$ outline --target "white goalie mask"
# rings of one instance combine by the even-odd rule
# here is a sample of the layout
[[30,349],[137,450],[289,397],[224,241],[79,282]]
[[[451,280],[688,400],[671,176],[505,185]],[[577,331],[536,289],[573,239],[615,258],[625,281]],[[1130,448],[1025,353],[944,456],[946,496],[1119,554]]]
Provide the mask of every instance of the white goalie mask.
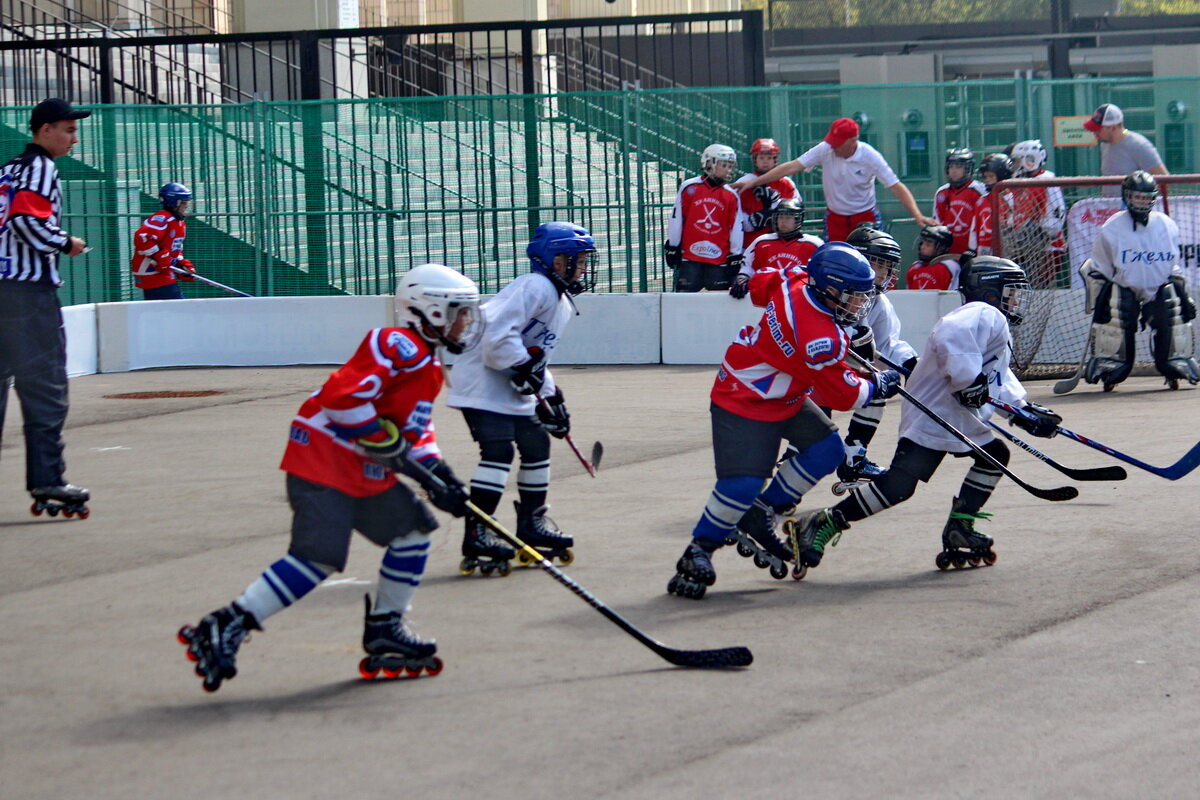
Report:
[[398,323],[410,326],[432,345],[443,346],[452,353],[459,353],[475,344],[483,332],[484,322],[480,307],[480,296],[476,284],[460,272],[440,264],[424,264],[410,270],[400,278],[395,295],[395,310]]
[[1028,177],[1042,170],[1047,159],[1047,152],[1041,141],[1036,139],[1019,142],[1014,146],[1011,157],[1014,164],[1014,177]]

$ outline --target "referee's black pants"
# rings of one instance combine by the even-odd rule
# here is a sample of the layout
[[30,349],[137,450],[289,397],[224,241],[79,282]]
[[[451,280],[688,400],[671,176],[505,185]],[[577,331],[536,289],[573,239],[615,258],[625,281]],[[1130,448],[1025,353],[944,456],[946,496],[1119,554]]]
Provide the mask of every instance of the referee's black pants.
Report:
[[65,484],[62,430],[68,410],[65,334],[60,303],[55,289],[6,285],[0,280],[0,446],[10,381],[15,390],[22,410],[26,451],[26,489]]

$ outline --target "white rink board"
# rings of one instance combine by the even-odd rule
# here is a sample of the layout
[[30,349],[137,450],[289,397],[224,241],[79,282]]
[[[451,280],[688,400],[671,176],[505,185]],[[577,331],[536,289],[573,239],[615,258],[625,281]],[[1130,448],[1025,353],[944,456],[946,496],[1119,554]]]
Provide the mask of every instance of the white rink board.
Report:
[[67,373],[69,377],[94,374],[99,371],[98,364],[98,343],[97,304],[74,305],[62,308],[63,319],[67,342]]

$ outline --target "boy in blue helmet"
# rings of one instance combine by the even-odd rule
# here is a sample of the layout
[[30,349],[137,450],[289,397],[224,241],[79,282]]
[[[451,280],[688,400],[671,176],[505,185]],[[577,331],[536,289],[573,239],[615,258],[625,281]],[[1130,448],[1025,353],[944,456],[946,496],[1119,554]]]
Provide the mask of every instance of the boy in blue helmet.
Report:
[[[134,234],[134,253],[131,263],[136,285],[142,291],[145,300],[182,299],[183,295],[177,280],[192,281],[195,269],[191,261],[184,257],[182,250],[186,232],[185,218],[193,198],[191,191],[183,184],[172,182],[163,186],[158,195],[163,208],[149,217]],[[186,272],[176,273],[177,268]]]
[[[760,324],[744,328],[727,349],[712,390],[710,408],[717,482],[668,587],[668,593],[699,600],[716,579],[710,555],[728,541],[778,579],[786,577],[792,552],[775,534],[775,515],[795,505],[803,494],[842,463],[843,448],[835,426],[810,395],[818,394],[821,403],[839,411],[865,407],[875,398],[894,396],[900,383],[898,373],[888,370],[865,378],[845,363],[851,342],[844,328],[855,324],[867,311],[874,293],[874,274],[867,258],[845,242],[828,242],[815,250],[806,268],[760,271],[750,278],[749,292],[752,303],[765,309]],[[796,449],[796,454],[775,467],[784,439]]]
[[[515,455],[519,453],[517,524],[517,537],[548,556],[569,564],[574,539],[561,533],[546,516],[550,466],[550,436],[564,438],[571,427],[562,389],[556,385],[547,364],[570,318],[576,311],[570,298],[591,288],[590,267],[595,255],[595,240],[585,228],[570,222],[556,221],[539,225],[527,248],[532,271],[515,279],[482,307],[486,329],[479,344],[463,353],[454,364],[447,405],[461,410],[480,451],[480,461],[471,479],[471,501],[490,516],[498,508]],[[461,574],[471,575],[478,566],[483,574],[507,574],[514,550],[499,539],[474,515],[468,515],[462,549]]]

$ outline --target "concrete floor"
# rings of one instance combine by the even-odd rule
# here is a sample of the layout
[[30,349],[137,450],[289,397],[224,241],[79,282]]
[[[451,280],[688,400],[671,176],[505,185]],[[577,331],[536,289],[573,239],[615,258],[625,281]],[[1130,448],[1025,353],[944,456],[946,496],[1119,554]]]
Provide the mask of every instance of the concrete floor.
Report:
[[[418,632],[436,636],[447,668],[434,679],[364,682],[357,677],[362,593],[373,588],[381,551],[358,538],[347,568],[243,645],[239,676],[212,696],[202,692],[174,632],[232,598],[286,549],[289,515],[277,466],[291,415],[329,368],[166,370],[75,378],[67,437],[70,480],[93,489],[89,520],[31,518],[23,489],[22,446],[14,398],[5,430],[0,478],[0,796],[7,798],[323,798],[335,796],[449,798],[776,798],[798,790],[811,797],[1185,797],[1200,788],[1200,549],[1195,512],[1200,470],[1174,483],[1133,468],[1123,484],[1081,484],[1077,501],[1047,504],[1004,480],[989,507],[1000,560],[991,568],[940,573],[932,565],[943,521],[966,464],[952,459],[910,502],[854,526],[804,582],[776,581],[727,549],[717,555],[718,583],[700,603],[669,596],[663,590],[713,483],[706,400],[713,370],[706,367],[558,368],[582,448],[602,440],[606,451],[598,479],[588,478],[564,445],[556,443],[551,515],[578,540],[570,575],[646,632],[677,648],[748,645],[756,661],[745,671],[711,672],[672,668],[537,569],[487,579],[457,575],[460,522],[439,530],[413,617]],[[1166,392],[1155,378],[1135,378],[1108,396],[1090,386],[1058,399],[1046,383],[1030,385],[1032,397],[1062,412],[1068,426],[1156,465],[1170,464],[1200,438],[1200,389]],[[474,451],[457,411],[435,414],[444,450],[462,477],[473,471]],[[1065,464],[1080,467],[1115,463],[1098,452],[1060,438],[1037,445]],[[1063,486],[1066,477],[1019,452],[1011,466],[1038,486]],[[107,399],[115,393],[195,389],[225,392],[205,399]],[[899,414],[886,416],[873,455],[887,464]],[[804,501],[808,508],[833,500],[824,484]]]

